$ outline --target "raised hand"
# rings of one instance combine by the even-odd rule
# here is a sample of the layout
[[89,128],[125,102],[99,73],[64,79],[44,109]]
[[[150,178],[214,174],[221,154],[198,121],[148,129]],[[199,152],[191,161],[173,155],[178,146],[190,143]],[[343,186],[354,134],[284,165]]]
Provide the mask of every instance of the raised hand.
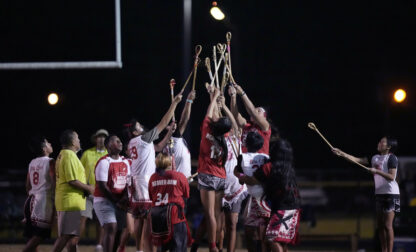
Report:
[[177,104],[182,100],[182,94],[181,93],[179,94],[174,97],[174,98],[173,102]]
[[230,95],[231,97],[236,95],[236,90],[233,85],[229,85],[228,90],[229,97]]
[[193,101],[196,97],[196,92],[197,91],[193,90],[188,94],[187,98],[188,100],[192,100]]

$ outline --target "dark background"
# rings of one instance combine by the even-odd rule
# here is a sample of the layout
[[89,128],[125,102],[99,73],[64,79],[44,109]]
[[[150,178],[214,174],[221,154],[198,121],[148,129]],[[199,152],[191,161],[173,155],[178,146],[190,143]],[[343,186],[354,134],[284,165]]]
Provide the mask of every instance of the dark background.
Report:
[[[307,128],[307,123],[313,121],[334,145],[355,155],[369,155],[375,153],[378,140],[387,133],[399,139],[399,156],[414,155],[413,130],[416,126],[414,89],[416,63],[415,36],[416,1],[219,1],[219,5],[227,15],[227,20],[220,22],[213,19],[209,13],[211,1],[200,1],[193,1],[191,48],[185,48],[192,54],[196,43],[203,46],[202,59],[212,55],[212,45],[225,41],[225,32],[232,31],[232,58],[233,74],[255,105],[270,106],[272,118],[284,137],[293,142],[297,169],[328,169],[350,165],[333,156],[319,137]],[[28,138],[42,132],[52,141],[55,150],[54,157],[59,153],[59,133],[70,127],[79,133],[84,149],[91,146],[90,137],[98,128],[105,128],[116,134],[133,116],[149,127],[156,125],[170,104],[169,79],[176,78],[178,92],[185,80],[184,72],[189,73],[192,64],[184,65],[182,1],[125,1],[121,2],[122,54],[123,69],[0,71],[3,150],[2,169],[25,169],[33,156],[27,147]],[[0,62],[115,60],[114,22],[114,4],[113,0],[61,1],[0,1]],[[209,77],[202,64],[198,71],[197,86],[197,99],[193,105],[188,137],[193,157],[197,158],[200,136],[199,128],[209,101],[203,84]],[[395,88],[405,88],[408,96],[404,104],[393,104],[392,95]],[[61,98],[56,106],[47,105],[47,94],[57,92]],[[181,105],[176,114],[180,115]]]

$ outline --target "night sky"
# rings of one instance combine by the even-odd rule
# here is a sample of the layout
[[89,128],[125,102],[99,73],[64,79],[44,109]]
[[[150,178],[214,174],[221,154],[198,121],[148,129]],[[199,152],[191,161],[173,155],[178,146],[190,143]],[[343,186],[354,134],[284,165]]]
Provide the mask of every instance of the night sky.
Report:
[[[225,32],[232,31],[232,57],[233,75],[255,104],[270,107],[272,120],[279,127],[282,136],[292,142],[295,151],[296,167],[300,169],[329,169],[350,166],[347,162],[337,159],[317,136],[306,127],[312,120],[335,146],[356,155],[369,155],[375,153],[378,140],[387,133],[399,139],[399,156],[415,155],[414,138],[416,103],[415,97],[416,41],[416,1],[217,1],[227,15],[227,21],[217,22],[209,15],[210,1],[193,1],[192,32],[192,47],[184,49],[193,54],[194,45],[203,45],[202,59],[212,55],[212,45],[225,41]],[[123,69],[8,71],[0,70],[2,125],[5,155],[0,169],[25,169],[33,156],[27,147],[28,137],[41,133],[53,142],[55,157],[59,151],[59,134],[69,127],[80,134],[83,149],[90,147],[90,135],[100,128],[105,128],[114,133],[119,133],[122,125],[134,117],[148,127],[154,127],[170,105],[169,80],[175,77],[179,91],[192,66],[184,64],[182,1],[171,0],[159,1],[143,1],[121,0],[122,40]],[[18,1],[6,0],[0,2],[0,62],[110,60],[115,60],[114,19],[114,4],[112,0],[64,1]],[[200,137],[200,128],[209,100],[203,84],[210,78],[201,64],[197,78],[197,99],[194,103],[187,135],[193,157],[197,159]],[[392,104],[392,93],[397,88],[405,88],[408,96],[404,104]],[[47,95],[52,91],[61,95],[57,106],[48,106]],[[179,118],[182,106],[175,112]]]

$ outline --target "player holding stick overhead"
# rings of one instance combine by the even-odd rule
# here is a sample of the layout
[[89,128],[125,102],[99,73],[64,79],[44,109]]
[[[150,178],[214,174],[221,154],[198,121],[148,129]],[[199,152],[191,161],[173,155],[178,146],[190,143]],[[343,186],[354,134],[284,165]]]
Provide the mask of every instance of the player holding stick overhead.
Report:
[[212,95],[210,104],[208,107],[206,115],[201,127],[201,137],[199,157],[198,176],[198,187],[200,190],[201,199],[207,221],[209,246],[210,251],[217,251],[216,242],[217,223],[220,216],[223,193],[225,185],[226,172],[224,166],[227,160],[228,150],[224,134],[229,132],[232,126],[229,117],[224,117],[218,118],[218,114],[214,113],[215,109],[217,106],[217,99],[220,93],[220,91],[216,88]]
[[159,133],[166,128],[173,116],[176,107],[182,98],[182,94],[180,92],[176,97],[166,113],[161,120],[152,130],[145,132],[139,122],[136,122],[135,125],[131,125],[131,132],[134,137],[129,141],[128,149],[132,160],[131,171],[132,175],[131,200],[132,213],[136,220],[135,221],[136,246],[138,251],[142,250],[141,243],[142,239],[142,235],[144,235],[144,247],[146,251],[150,250],[150,228],[148,225],[148,215],[151,205],[151,201],[148,192],[148,184],[150,177],[155,171],[155,148],[153,141],[159,137]]
[[226,139],[228,151],[228,157],[225,166],[227,176],[225,182],[225,188],[222,207],[225,216],[223,226],[225,226],[225,235],[228,242],[227,247],[227,251],[231,252],[235,251],[236,236],[238,217],[241,210],[242,203],[248,195],[246,186],[240,184],[238,179],[234,174],[234,169],[237,163],[237,158],[241,151],[241,139],[239,135],[240,130],[231,112],[225,104],[225,99],[222,95],[219,100],[224,114],[231,119],[233,127]]
[[29,195],[25,203],[24,209],[25,223],[25,228],[24,235],[29,239],[23,251],[37,251],[37,247],[44,238],[50,238],[52,221],[55,207],[53,202],[55,186],[55,161],[48,156],[53,152],[52,145],[43,137],[34,137],[31,141],[30,145],[31,149],[38,157],[32,160],[29,165],[26,182],[26,190]]
[[[260,107],[255,107],[244,91],[240,86],[235,84],[235,85],[229,87],[229,94],[231,97],[231,110],[236,120],[239,127],[242,127],[242,151],[243,153],[247,152],[247,148],[245,144],[245,139],[248,133],[248,132],[255,131],[259,133],[263,137],[264,141],[264,146],[257,152],[267,154],[269,153],[269,148],[270,138],[272,133],[270,124],[267,118],[267,114],[264,108]],[[238,111],[236,100],[236,94],[238,94],[242,100],[246,109],[246,110],[250,117],[249,123]]]
[[[399,187],[396,181],[397,170],[398,166],[398,160],[394,153],[397,148],[397,140],[387,136],[380,139],[376,150],[380,153],[371,157],[371,168],[368,170],[374,175],[377,223],[382,252],[389,252],[393,251],[394,232],[393,227],[393,221],[396,212],[400,212],[400,194]],[[359,158],[346,153],[337,148],[333,148],[332,150],[334,154],[352,162],[366,165],[370,164],[368,158],[364,157]]]
[[[191,173],[191,156],[186,142],[183,136],[190,118],[192,105],[195,99],[196,90],[193,90],[188,94],[184,108],[182,112],[181,117],[177,129],[173,134],[171,138],[173,142],[173,145],[170,151],[172,152],[174,158],[174,162],[175,170],[185,175],[185,177],[190,178],[192,174]],[[192,181],[192,178],[189,180]]]

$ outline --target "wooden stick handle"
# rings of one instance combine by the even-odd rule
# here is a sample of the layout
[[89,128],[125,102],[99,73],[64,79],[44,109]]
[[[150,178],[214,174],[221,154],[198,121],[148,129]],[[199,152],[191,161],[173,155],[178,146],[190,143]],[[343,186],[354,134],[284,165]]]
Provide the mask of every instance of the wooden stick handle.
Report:
[[[174,100],[174,87],[176,83],[175,79],[172,78],[170,81],[171,98],[171,100],[172,104]],[[172,119],[173,121],[177,121],[175,119],[175,114],[174,112]]]
[[202,46],[201,45],[197,45],[195,48],[195,55],[194,66],[194,70],[193,83],[192,90],[195,90],[196,77],[197,73],[197,69],[199,62],[200,61],[199,56],[202,50]]
[[309,124],[308,122],[308,127],[318,133],[323,140],[328,144],[331,149],[335,149],[334,148],[329,142],[320,132],[314,123],[310,122]]
[[190,80],[191,77],[194,71],[194,68],[189,75],[180,92],[180,93],[184,93],[183,92],[187,85]]

